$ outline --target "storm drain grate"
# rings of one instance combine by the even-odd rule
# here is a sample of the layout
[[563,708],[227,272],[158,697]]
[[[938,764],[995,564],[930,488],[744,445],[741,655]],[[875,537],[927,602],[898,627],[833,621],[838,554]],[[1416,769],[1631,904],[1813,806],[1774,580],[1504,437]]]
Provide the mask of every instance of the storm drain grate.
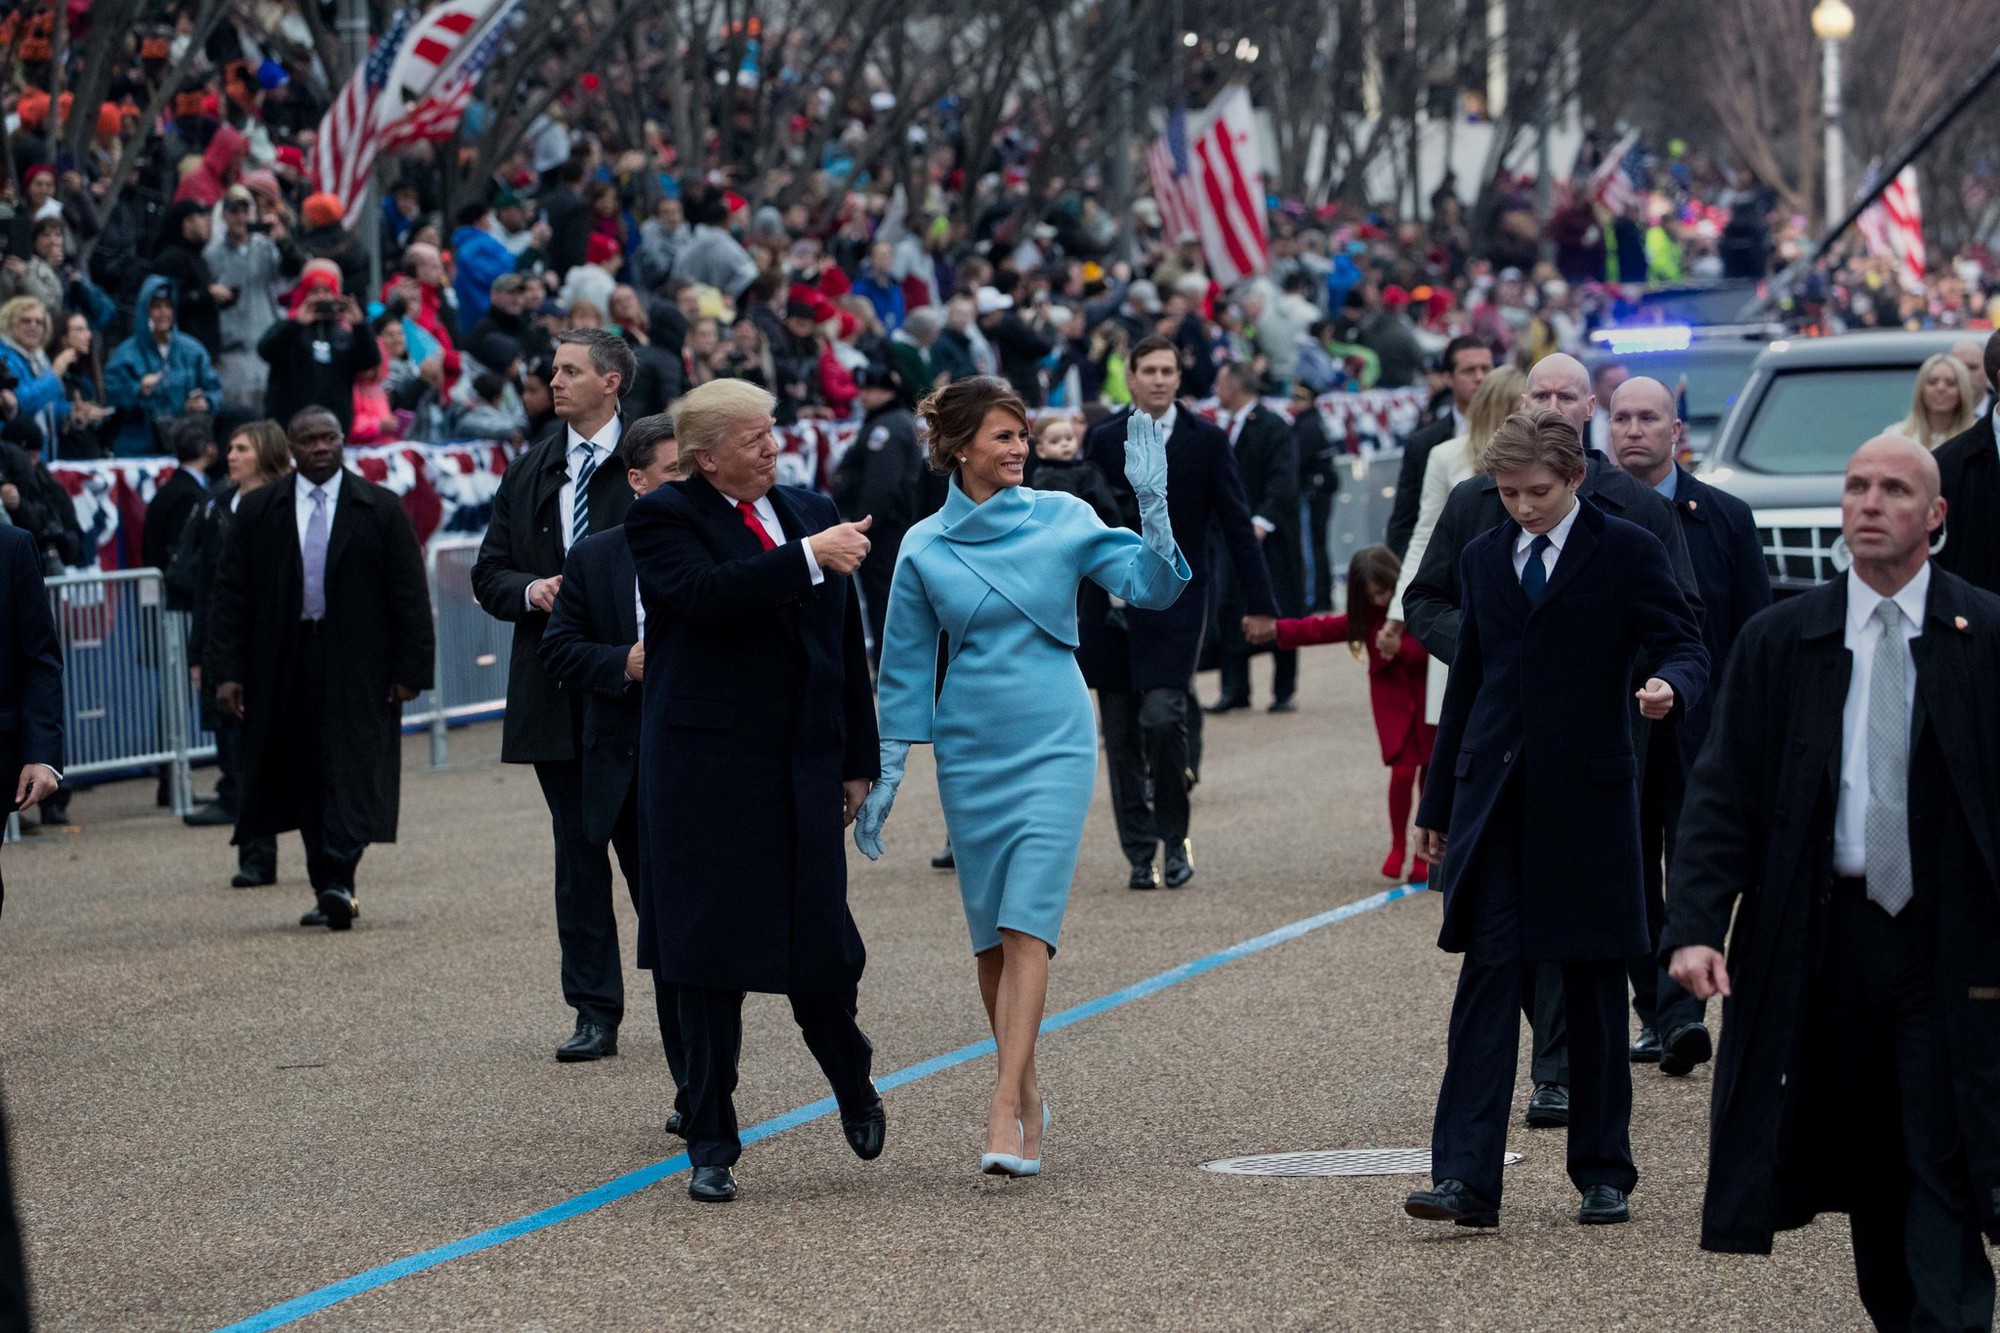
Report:
[[[1430,1149],[1355,1149],[1351,1150],[1312,1151],[1242,1156],[1202,1163],[1202,1170],[1221,1174],[1289,1177],[1429,1175],[1432,1166]],[[1506,1166],[1522,1161],[1521,1154],[1507,1153],[1504,1159]]]

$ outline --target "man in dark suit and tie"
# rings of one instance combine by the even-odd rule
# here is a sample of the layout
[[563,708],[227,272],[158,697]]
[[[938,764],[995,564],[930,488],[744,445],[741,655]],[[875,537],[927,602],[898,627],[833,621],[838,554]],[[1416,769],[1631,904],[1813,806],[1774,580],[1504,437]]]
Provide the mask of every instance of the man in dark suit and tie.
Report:
[[1485,457],[1511,519],[1468,542],[1463,557],[1463,621],[1417,822],[1417,853],[1440,868],[1444,905],[1439,947],[1463,955],[1432,1139],[1434,1186],[1407,1199],[1410,1215],[1479,1227],[1497,1226],[1509,1105],[1515,1077],[1526,961],[1554,964],[1561,974],[1572,1063],[1567,1170],[1582,1199],[1578,1220],[1587,1225],[1625,1222],[1636,1175],[1629,1140],[1631,1081],[1626,1046],[1626,960],[1648,943],[1638,815],[1638,767],[1630,719],[1635,669],[1643,661],[1651,672],[1635,693],[1642,716],[1656,720],[1701,698],[1708,672],[1698,626],[1657,538],[1577,497],[1586,459],[1578,428],[1556,411],[1533,410],[1512,416],[1489,442]]
[[[1935,557],[1936,565],[1987,591],[2000,593],[2000,441],[1996,441],[1994,415],[1988,412],[1967,430],[1938,446],[1935,452],[1946,509],[1942,544]],[[1985,343],[1984,364],[1988,385],[2000,386],[2000,331],[1996,331]]]
[[1450,395],[1449,409],[1443,417],[1416,430],[1404,442],[1392,511],[1384,541],[1400,560],[1407,555],[1419,513],[1423,480],[1431,451],[1439,445],[1468,432],[1467,413],[1474,395],[1495,364],[1491,347],[1482,339],[1473,335],[1462,335],[1448,343],[1441,357]]
[[533,765],[553,822],[554,896],[564,998],[576,1015],[573,1033],[555,1049],[558,1062],[592,1061],[613,1055],[624,1009],[623,976],[613,906],[610,850],[604,837],[590,838],[584,825],[584,693],[560,688],[543,664],[539,651],[552,606],[563,584],[565,554],[585,536],[620,526],[633,501],[621,446],[625,425],[618,404],[636,375],[636,356],[625,340],[600,329],[573,330],[558,337],[550,383],[557,423],[509,467],[495,496],[492,516],[471,576],[474,595],[487,613],[514,626],[501,761]]
[[1685,538],[1703,600],[1703,640],[1710,659],[1709,693],[1681,719],[1657,722],[1646,755],[1641,791],[1641,822],[1649,921],[1654,948],[1631,960],[1633,1005],[1641,1030],[1630,1051],[1634,1063],[1658,1063],[1662,1073],[1680,1077],[1710,1058],[1713,1049],[1704,1006],[1668,976],[1655,951],[1665,922],[1664,879],[1670,870],[1683,800],[1684,778],[1704,740],[1730,648],[1747,619],[1771,604],[1772,592],[1752,510],[1742,500],[1713,488],[1685,471],[1675,458],[1684,434],[1673,394],[1658,380],[1635,376],[1618,384],[1609,406],[1609,438],[1619,466],[1631,477],[1657,491],[1671,503]]
[[[1257,376],[1248,367],[1232,362],[1218,368],[1214,387],[1221,411],[1218,420],[1233,446],[1237,469],[1280,617],[1304,615],[1304,564],[1300,536],[1297,450],[1290,425],[1259,402]],[[1207,711],[1218,714],[1251,706],[1249,661],[1255,650],[1240,630],[1247,610],[1240,580],[1223,544],[1210,554],[1220,556],[1221,699]],[[1273,713],[1293,712],[1297,673],[1297,651],[1273,649]]]
[[[610,843],[638,911],[638,965],[651,971],[657,964],[649,907],[641,898],[640,825],[636,778],[641,729],[641,686],[645,676],[647,622],[623,525],[585,537],[571,548],[540,650],[542,662],[558,685],[583,697],[582,786],[584,836],[596,844]],[[662,413],[633,421],[620,444],[635,498],[681,478],[671,418]],[[679,1026],[677,988],[655,978],[656,1007],[664,1051],[676,1088],[675,1106],[667,1121],[667,1133],[679,1135],[684,1130],[686,1069]]]
[[[26,810],[55,792],[61,780],[64,711],[60,646],[43,581],[41,552],[28,532],[9,526],[0,526],[0,624],[7,631],[0,638],[0,780],[12,784],[11,810]],[[0,1328],[27,1328],[28,1317],[26,1276],[13,1199],[4,1114],[0,1114]],[[0,879],[0,912],[4,912],[4,879]]]
[[324,408],[298,412],[288,429],[296,471],[243,497],[227,536],[216,576],[209,649],[218,709],[242,722],[243,799],[235,833],[238,841],[299,830],[316,905],[299,924],[346,931],[356,917],[355,874],[367,844],[396,840],[399,810],[402,705],[432,685],[435,663],[434,626],[421,549],[399,497],[343,468],[345,442],[338,420]]
[[1933,455],[1895,435],[1868,441],[1847,464],[1842,531],[1853,562],[1846,574],[1762,613],[1744,628],[1728,667],[1707,743],[1689,781],[1661,951],[1676,979],[1698,997],[1724,996],[1700,1245],[1713,1252],[1771,1254],[1775,1232],[1803,1227],[1821,1212],[1848,1212],[1859,1298],[1878,1330],[1993,1328],[1995,1280],[1986,1242],[2000,1243],[2000,796],[1992,759],[2000,752],[2000,600],[1939,567],[1927,551],[1940,523],[1950,523]]
[[[174,549],[189,518],[207,492],[209,481],[206,470],[214,461],[217,450],[207,418],[187,418],[175,424],[170,439],[179,466],[157,489],[147,508],[141,532],[142,564],[165,572],[171,563]],[[163,807],[172,804],[171,765],[159,766],[155,803]],[[177,596],[169,583],[165,600],[170,611],[192,612],[192,603]],[[199,819],[190,814],[189,821],[198,825],[232,822],[217,808]],[[164,692],[159,704],[163,711],[168,704]]]
[[730,1169],[742,1152],[734,1106],[744,993],[785,994],[808,1047],[833,1088],[847,1144],[865,1161],[880,1156],[886,1131],[882,1103],[869,1076],[873,1049],[855,1020],[866,952],[847,906],[844,832],[880,771],[878,735],[859,604],[851,576],[868,552],[869,518],[843,523],[831,501],[806,489],[778,485],[772,394],[744,380],[716,379],[689,392],[676,412],[677,447],[686,482],[659,487],[634,504],[625,527],[647,612],[647,675],[639,777],[642,901],[653,928],[657,981],[677,987],[687,1066],[687,1135],[696,1201],[727,1202],[736,1192]]
[[1078,659],[1087,683],[1097,691],[1119,840],[1131,867],[1129,888],[1154,890],[1162,881],[1153,863],[1164,843],[1164,881],[1169,888],[1183,888],[1194,876],[1189,843],[1189,717],[1192,683],[1206,628],[1210,573],[1203,535],[1213,523],[1238,570],[1244,589],[1245,633],[1268,631],[1275,622],[1276,603],[1228,438],[1218,427],[1176,404],[1181,375],[1178,349],[1171,340],[1155,335],[1139,340],[1127,361],[1134,408],[1102,421],[1085,435],[1084,456],[1103,472],[1129,529],[1140,529],[1137,501],[1124,472],[1125,421],[1132,409],[1153,416],[1167,434],[1170,517],[1175,531],[1192,535],[1184,548],[1194,579],[1172,608],[1160,612],[1113,605],[1103,590],[1087,580],[1081,590]]

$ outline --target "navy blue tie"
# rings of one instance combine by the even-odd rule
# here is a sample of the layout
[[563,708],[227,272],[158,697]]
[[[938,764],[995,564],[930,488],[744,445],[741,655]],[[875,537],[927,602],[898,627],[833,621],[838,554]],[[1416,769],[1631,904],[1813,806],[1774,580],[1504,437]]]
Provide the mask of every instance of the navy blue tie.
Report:
[[1546,534],[1536,536],[1530,546],[1527,561],[1521,577],[1522,590],[1532,606],[1538,606],[1546,590],[1548,574],[1543,558],[1551,543],[1550,538]]

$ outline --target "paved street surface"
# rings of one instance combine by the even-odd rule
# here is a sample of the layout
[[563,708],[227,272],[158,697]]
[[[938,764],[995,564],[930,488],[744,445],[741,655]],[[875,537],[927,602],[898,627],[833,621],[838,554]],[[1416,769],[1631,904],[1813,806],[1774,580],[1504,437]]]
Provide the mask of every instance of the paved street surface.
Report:
[[[1055,1112],[1042,1179],[1001,1185],[975,1175],[991,1058],[958,1065],[889,1092],[886,1155],[861,1164],[824,1117],[747,1148],[733,1207],[693,1205],[680,1175],[557,1225],[355,1295],[303,1320],[299,1327],[409,1330],[739,1328],[1860,1328],[1843,1222],[1781,1237],[1776,1261],[1706,1256],[1695,1247],[1710,1078],[1637,1073],[1635,1140],[1642,1175],[1630,1226],[1579,1229],[1559,1132],[1516,1130],[1502,1229],[1480,1234],[1405,1219],[1399,1201],[1421,1178],[1246,1179],[1200,1171],[1202,1161],[1251,1152],[1427,1145],[1456,961],[1434,949],[1439,900],[1426,893],[1351,917],[1075,1023],[1043,1042],[1043,1079]],[[150,781],[84,793],[74,804],[85,831],[8,849],[0,1040],[31,1268],[46,1328],[213,1329],[386,1263],[537,1212],[680,1151],[660,1130],[671,1087],[652,1030],[650,979],[632,970],[619,1057],[591,1066],[557,1066],[551,1053],[572,1022],[558,991],[547,819],[530,769],[497,764],[497,726],[454,732],[449,772],[431,773],[421,737],[406,745],[402,843],[370,849],[361,871],[362,920],[348,936],[296,927],[308,900],[296,838],[283,844],[278,887],[232,892],[226,830],[191,830],[152,811]],[[1359,666],[1331,648],[1307,655],[1298,715],[1213,718],[1196,812],[1196,883],[1183,893],[1129,893],[1100,783],[1049,1002],[1052,1014],[1381,889],[1384,784]],[[942,837],[927,752],[920,746],[878,865],[853,857],[852,901],[871,955],[861,1001],[882,1076],[986,1037],[953,880],[927,866]],[[748,1003],[739,1114],[749,1127],[826,1095],[780,999]]]

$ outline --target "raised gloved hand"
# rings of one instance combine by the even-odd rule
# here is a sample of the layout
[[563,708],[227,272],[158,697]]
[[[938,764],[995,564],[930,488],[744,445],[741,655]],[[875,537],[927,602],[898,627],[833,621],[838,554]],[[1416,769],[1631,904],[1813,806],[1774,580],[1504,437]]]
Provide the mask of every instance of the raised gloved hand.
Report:
[[878,860],[884,855],[880,835],[890,811],[903,776],[910,743],[905,741],[883,740],[880,744],[880,775],[874,783],[856,815],[854,826],[855,846],[870,860]]
[[1153,494],[1164,497],[1167,484],[1166,438],[1162,425],[1146,414],[1134,409],[1128,418],[1125,452],[1125,475],[1135,494],[1142,499]]

